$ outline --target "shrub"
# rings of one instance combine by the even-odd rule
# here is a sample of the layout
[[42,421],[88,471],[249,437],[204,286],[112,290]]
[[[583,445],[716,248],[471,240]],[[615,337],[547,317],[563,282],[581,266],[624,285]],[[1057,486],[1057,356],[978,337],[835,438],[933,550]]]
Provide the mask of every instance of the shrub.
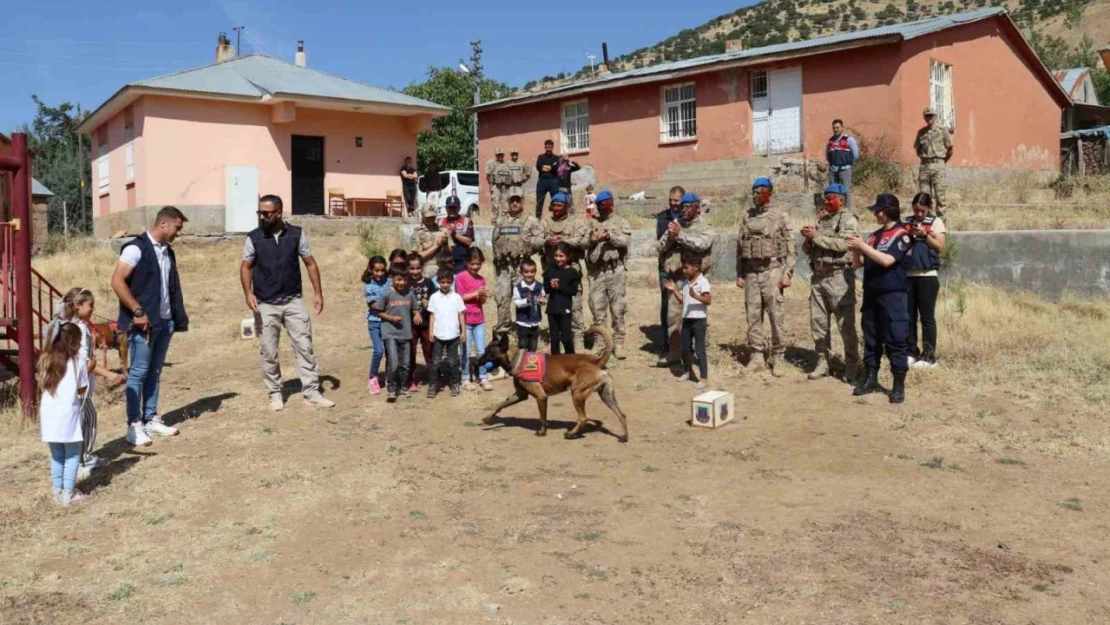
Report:
[[860,151],[859,160],[852,166],[853,185],[866,185],[874,189],[879,193],[897,193],[901,180],[901,171],[896,158],[897,150],[895,144],[884,135],[873,138],[866,137],[853,131],[852,135],[856,138]]
[[367,258],[377,255],[385,256],[389,253],[389,249],[380,225],[377,221],[371,220],[365,220],[359,224],[356,231],[359,242],[359,251]]

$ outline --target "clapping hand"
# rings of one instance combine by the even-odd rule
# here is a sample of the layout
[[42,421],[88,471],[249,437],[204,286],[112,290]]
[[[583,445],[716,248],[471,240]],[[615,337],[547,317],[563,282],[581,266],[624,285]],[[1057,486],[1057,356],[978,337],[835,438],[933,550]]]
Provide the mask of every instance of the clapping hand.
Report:
[[676,292],[676,286],[674,281],[668,279],[664,280],[662,286],[667,290],[672,292]]
[[560,282],[558,278],[554,278],[550,280],[551,286],[551,288],[555,289],[559,289],[559,284]]
[[675,221],[673,221],[668,224],[667,229],[669,238],[673,239],[677,237],[681,230],[681,226]]
[[860,250],[866,245],[862,238],[856,233],[852,233],[845,237],[846,242],[849,248],[853,250]]
[[817,234],[817,231],[815,227],[811,225],[805,225],[800,229],[800,233],[808,240],[811,240],[815,238]]

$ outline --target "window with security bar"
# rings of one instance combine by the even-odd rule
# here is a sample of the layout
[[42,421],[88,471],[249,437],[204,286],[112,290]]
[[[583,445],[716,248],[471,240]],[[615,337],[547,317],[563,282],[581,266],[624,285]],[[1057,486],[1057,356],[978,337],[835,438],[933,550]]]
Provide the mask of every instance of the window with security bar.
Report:
[[951,130],[955,129],[955,110],[953,94],[952,71],[952,66],[932,59],[930,63],[930,105],[936,112],[941,125]]
[[589,119],[589,107],[588,100],[581,100],[573,102],[564,103],[562,107],[562,149],[563,153],[585,151],[590,149]]
[[696,138],[696,90],[694,82],[684,84],[664,87],[662,91],[660,141],[665,142],[686,140]]
[[134,150],[134,130],[132,125],[125,126],[125,151],[126,183],[133,183],[135,179]]
[[768,94],[768,75],[766,71],[760,70],[751,72],[751,99],[767,98]]
[[98,171],[98,188],[101,193],[108,193],[110,188],[109,150],[106,142],[99,144],[98,149],[97,169]]

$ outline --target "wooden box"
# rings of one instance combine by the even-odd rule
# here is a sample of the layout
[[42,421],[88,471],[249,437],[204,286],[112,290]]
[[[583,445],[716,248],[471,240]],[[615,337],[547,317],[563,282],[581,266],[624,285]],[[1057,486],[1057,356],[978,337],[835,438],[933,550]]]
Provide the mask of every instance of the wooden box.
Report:
[[710,391],[694,397],[692,401],[691,425],[700,427],[715,428],[722,426],[730,422],[735,418],[734,403],[734,397],[731,392],[721,391]]

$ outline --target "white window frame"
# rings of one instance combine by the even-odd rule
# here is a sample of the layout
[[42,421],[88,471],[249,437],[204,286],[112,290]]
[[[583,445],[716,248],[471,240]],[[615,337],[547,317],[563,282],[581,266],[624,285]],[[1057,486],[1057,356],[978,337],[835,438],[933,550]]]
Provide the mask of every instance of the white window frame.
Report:
[[693,140],[697,139],[697,110],[696,85],[693,81],[663,86],[660,92],[660,143],[667,143]]
[[936,112],[941,125],[951,130],[955,128],[956,121],[953,88],[953,69],[952,65],[931,58],[930,63],[929,83],[930,105]]
[[[766,70],[753,70],[750,75],[750,87],[752,100],[769,97],[769,72]],[[763,89],[761,94],[757,94],[756,89],[756,85],[761,82]]]
[[[590,134],[589,129],[590,123],[588,98],[561,103],[561,147],[564,154],[588,152],[590,148]],[[571,106],[573,108],[568,117],[568,110]]]
[[109,151],[107,142],[99,143],[98,150],[97,166],[98,168],[98,189],[101,194],[109,193],[110,191]]
[[135,179],[134,150],[134,132],[133,125],[127,125],[125,128],[125,153],[126,175],[127,184],[134,183]]

